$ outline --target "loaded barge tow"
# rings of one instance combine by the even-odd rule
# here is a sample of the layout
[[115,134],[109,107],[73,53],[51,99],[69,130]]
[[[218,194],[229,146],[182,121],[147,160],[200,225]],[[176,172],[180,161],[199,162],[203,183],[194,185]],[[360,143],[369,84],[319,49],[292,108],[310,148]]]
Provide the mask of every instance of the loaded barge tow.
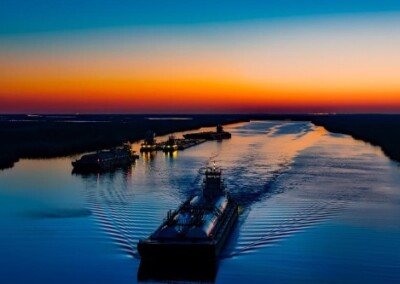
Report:
[[216,261],[232,229],[238,218],[238,206],[226,190],[222,177],[222,171],[214,166],[205,170],[205,177],[203,183],[203,193],[193,197],[181,204],[177,210],[169,211],[166,218],[159,228],[146,239],[138,242],[138,251],[143,261],[177,261],[182,262],[189,261]]
[[118,167],[128,166],[137,159],[140,157],[132,151],[130,143],[125,143],[122,147],[118,147],[107,150],[97,151],[99,152],[84,155],[79,159],[72,162],[72,164],[74,171],[81,172],[92,172],[105,171],[112,170]]
[[231,133],[224,131],[222,126],[220,125],[219,124],[216,128],[216,131],[200,132],[195,133],[183,134],[184,138],[189,139],[196,139],[215,140],[230,139],[231,137]]
[[157,147],[157,145],[155,137],[155,133],[152,131],[147,131],[146,136],[143,143],[141,145],[140,152],[150,152],[158,150]]

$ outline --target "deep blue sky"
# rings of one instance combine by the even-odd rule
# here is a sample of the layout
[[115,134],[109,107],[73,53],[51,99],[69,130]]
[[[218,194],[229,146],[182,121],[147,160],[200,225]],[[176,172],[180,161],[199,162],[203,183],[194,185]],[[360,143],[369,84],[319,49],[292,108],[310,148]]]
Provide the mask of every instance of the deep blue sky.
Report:
[[42,32],[52,32],[81,29],[112,27],[131,27],[147,25],[182,25],[204,23],[229,22],[262,19],[271,19],[283,17],[304,16],[350,13],[362,13],[396,11],[400,11],[400,1],[396,0],[322,0],[318,1],[308,0],[239,1],[231,0],[225,0],[221,1],[209,0],[196,1],[192,0],[143,0],[139,1],[127,0],[116,1],[98,0],[2,0],[0,4],[0,35]]

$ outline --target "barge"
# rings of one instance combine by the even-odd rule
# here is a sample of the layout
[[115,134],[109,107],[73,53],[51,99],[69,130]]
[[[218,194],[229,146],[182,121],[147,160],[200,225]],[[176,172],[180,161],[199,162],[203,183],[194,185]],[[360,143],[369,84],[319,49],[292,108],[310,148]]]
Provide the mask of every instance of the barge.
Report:
[[152,131],[147,131],[144,141],[141,145],[140,152],[150,152],[158,150],[158,148],[155,137],[155,133]]
[[162,147],[162,150],[165,152],[173,152],[178,150],[177,140],[176,139],[174,135],[170,135],[168,139],[164,144]]
[[215,140],[230,139],[231,137],[231,133],[224,131],[222,126],[221,125],[217,125],[215,133],[214,131],[202,132],[185,134],[182,136],[187,139],[196,139]]
[[72,166],[74,167],[74,171],[105,171],[112,170],[118,167],[122,167],[130,165],[134,161],[140,157],[131,150],[131,146],[128,142],[121,147],[113,148],[109,150],[104,150],[89,154],[84,155],[79,159],[72,162]]
[[177,139],[178,150],[184,150],[191,147],[201,144],[207,141],[204,139]]
[[146,239],[139,241],[138,246],[138,251],[143,261],[174,261],[181,262],[216,261],[232,229],[238,218],[238,206],[225,189],[224,183],[222,177],[222,171],[214,166],[207,168],[203,182],[203,189],[202,194],[190,198],[179,206],[178,210],[169,211],[161,226]]

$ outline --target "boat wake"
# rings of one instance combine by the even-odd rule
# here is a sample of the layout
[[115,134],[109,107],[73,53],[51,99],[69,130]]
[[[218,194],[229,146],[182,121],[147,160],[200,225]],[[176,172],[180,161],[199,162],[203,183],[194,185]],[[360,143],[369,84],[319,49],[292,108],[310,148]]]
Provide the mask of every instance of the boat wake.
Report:
[[[239,194],[240,198],[247,197],[243,203],[244,211],[240,219],[239,225],[231,241],[225,250],[223,257],[228,258],[249,253],[264,247],[274,245],[292,235],[343,213],[347,207],[360,199],[372,194],[363,184],[369,180],[369,166],[364,166],[372,161],[360,161],[360,159],[370,159],[354,151],[346,142],[347,137],[337,137],[327,143],[323,134],[318,144],[305,149],[280,171],[271,176],[264,186],[265,192],[254,197],[257,202],[249,203],[254,195],[252,191],[248,197],[246,189]],[[336,155],[333,160],[331,151],[344,152],[353,152],[354,156],[350,155],[342,156]],[[247,176],[236,172],[235,177]],[[363,180],[360,184],[353,182],[356,180]],[[342,174],[344,178],[337,178]]]
[[[137,258],[138,254],[136,247],[139,240],[145,238],[158,227],[168,210],[175,208],[184,200],[200,192],[204,170],[215,160],[224,171],[225,184],[240,207],[239,221],[223,253],[223,258],[234,257],[252,252],[277,243],[296,233],[336,216],[364,193],[365,187],[354,184],[351,179],[337,179],[340,174],[357,179],[368,179],[367,170],[363,168],[360,160],[350,156],[332,158],[332,151],[349,152],[349,145],[343,142],[347,137],[328,137],[326,133],[306,122],[256,122],[237,126],[229,130],[233,135],[232,139],[223,143],[211,142],[198,146],[206,149],[204,156],[179,156],[176,160],[155,158],[146,168],[137,167],[145,172],[134,177],[143,179],[135,182],[129,181],[131,173],[122,170],[114,173],[86,178],[88,206],[94,218],[107,235],[121,250],[124,254]],[[196,154],[194,147],[191,151]]]
[[143,200],[136,198],[136,193],[132,187],[126,183],[128,172],[122,170],[111,174],[87,177],[87,205],[92,212],[92,216],[101,229],[107,236],[120,250],[124,254],[132,257],[139,258],[136,246],[139,240],[145,238],[154,229],[154,225],[160,222],[162,219],[153,213],[160,211],[166,212],[171,207],[172,203],[148,204]]

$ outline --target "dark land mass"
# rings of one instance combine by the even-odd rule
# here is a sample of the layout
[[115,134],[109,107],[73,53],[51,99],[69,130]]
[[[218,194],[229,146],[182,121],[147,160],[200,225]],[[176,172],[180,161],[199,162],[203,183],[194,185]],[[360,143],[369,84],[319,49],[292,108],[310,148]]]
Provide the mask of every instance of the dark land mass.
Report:
[[202,127],[216,126],[218,124],[227,124],[252,120],[280,120],[309,121],[332,132],[347,134],[355,138],[381,147],[385,154],[393,160],[400,161],[400,115],[304,115],[282,114],[280,115],[44,115],[38,116],[16,115],[6,115],[0,116],[0,169],[12,167],[15,162],[22,158],[46,158],[64,156],[103,149],[119,145],[127,141],[133,142],[144,138],[146,132],[151,129],[158,135],[163,135],[174,132],[193,130]]
[[0,120],[0,169],[12,167],[20,158],[47,158],[64,156],[103,149],[116,146],[128,141],[133,142],[143,139],[147,130],[152,130],[158,135],[163,135],[174,132],[192,130],[204,127],[228,124],[243,121],[247,119],[242,115],[192,115],[188,116],[164,115],[34,115],[1,115]]

